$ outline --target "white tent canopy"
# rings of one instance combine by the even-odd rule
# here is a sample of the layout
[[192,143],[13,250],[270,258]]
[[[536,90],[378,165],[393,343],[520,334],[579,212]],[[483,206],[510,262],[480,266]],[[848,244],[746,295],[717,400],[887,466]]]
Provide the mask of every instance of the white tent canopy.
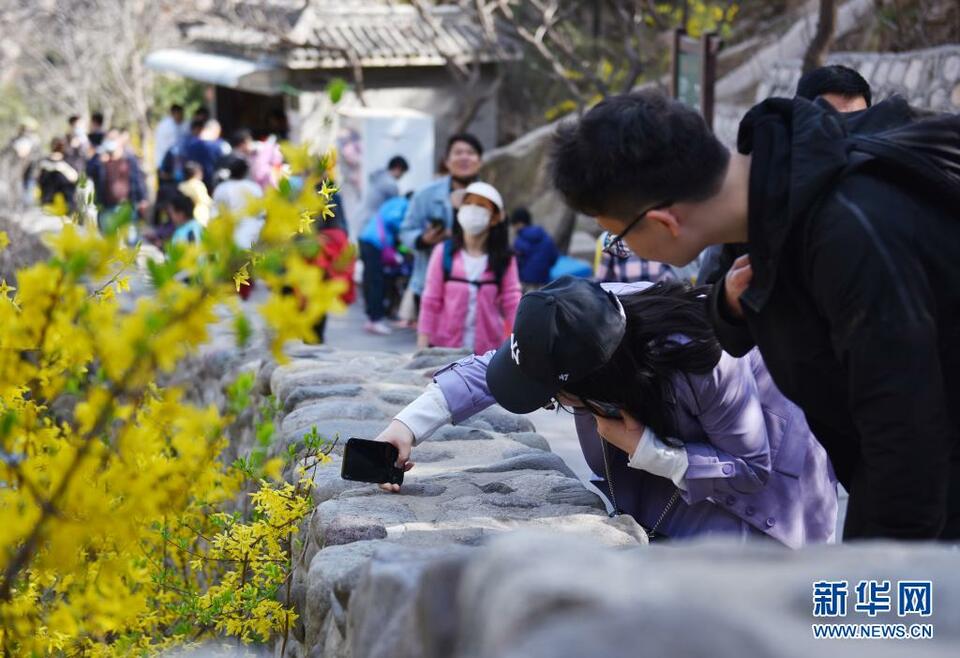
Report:
[[273,94],[280,92],[286,76],[284,69],[269,61],[255,61],[226,56],[179,49],[162,49],[150,53],[145,59],[145,65],[154,71],[179,75],[191,79],[206,83],[258,93]]

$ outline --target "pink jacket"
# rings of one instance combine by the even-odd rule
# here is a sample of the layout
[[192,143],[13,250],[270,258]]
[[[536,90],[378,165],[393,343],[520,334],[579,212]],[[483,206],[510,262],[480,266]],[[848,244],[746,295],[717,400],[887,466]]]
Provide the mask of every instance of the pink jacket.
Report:
[[[465,320],[467,316],[471,284],[460,281],[444,280],[443,263],[444,248],[442,243],[434,248],[428,265],[425,286],[421,301],[418,332],[429,336],[431,345],[441,347],[459,347],[463,345]],[[500,346],[512,330],[514,320],[521,295],[521,290],[516,259],[513,257],[498,286],[494,283],[479,286],[477,297],[475,341],[475,353],[482,354]],[[466,279],[462,256],[458,250],[453,256],[450,279]],[[488,268],[483,275],[481,281],[496,281],[493,272]]]

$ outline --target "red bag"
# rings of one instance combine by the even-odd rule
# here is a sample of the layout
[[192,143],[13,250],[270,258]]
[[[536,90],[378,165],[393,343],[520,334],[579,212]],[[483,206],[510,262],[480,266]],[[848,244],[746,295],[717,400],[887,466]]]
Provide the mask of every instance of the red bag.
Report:
[[345,280],[347,287],[340,299],[346,304],[352,304],[356,299],[356,286],[354,280],[354,274],[356,258],[355,250],[351,244],[345,231],[339,228],[322,228],[317,233],[317,238],[320,248],[316,255],[311,262],[316,266],[321,268],[326,272],[327,278]]

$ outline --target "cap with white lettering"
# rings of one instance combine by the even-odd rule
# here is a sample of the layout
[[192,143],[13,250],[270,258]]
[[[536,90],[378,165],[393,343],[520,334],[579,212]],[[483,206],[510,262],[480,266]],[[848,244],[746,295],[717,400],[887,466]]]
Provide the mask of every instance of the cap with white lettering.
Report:
[[528,413],[549,403],[564,386],[581,379],[608,362],[625,336],[626,317],[619,299],[596,283],[583,279],[565,276],[536,291],[525,294],[519,305],[512,334],[497,351],[487,367],[487,383],[492,395],[502,407],[514,413]]

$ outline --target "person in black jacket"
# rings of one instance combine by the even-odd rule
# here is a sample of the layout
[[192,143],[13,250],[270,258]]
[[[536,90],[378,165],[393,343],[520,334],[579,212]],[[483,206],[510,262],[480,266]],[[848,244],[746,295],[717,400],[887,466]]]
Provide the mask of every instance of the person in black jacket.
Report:
[[841,115],[824,100],[768,99],[751,110],[741,122],[736,154],[729,154],[694,111],[655,92],[638,92],[604,100],[576,123],[560,126],[555,137],[551,166],[553,183],[575,209],[596,216],[599,223],[641,256],[682,266],[709,244],[726,243],[739,257],[708,299],[716,330],[724,350],[739,357],[757,345],[778,388],[801,407],[851,495],[844,537],[957,538],[960,534],[960,272],[960,118],[955,116],[917,121],[905,102],[895,97],[852,115]]
[[[860,113],[872,105],[872,90],[866,80],[854,69],[840,65],[827,65],[812,70],[802,75],[797,84],[796,96],[813,101],[820,97],[843,115],[848,131],[868,133],[877,132],[908,122],[916,111],[900,99],[891,102],[891,108],[879,115],[869,115]],[[736,256],[732,250],[721,244],[708,247],[701,256],[701,263],[697,280],[701,284],[713,284],[727,272]]]
[[40,189],[40,201],[42,205],[54,204],[59,193],[69,213],[74,209],[74,198],[79,175],[77,171],[66,159],[67,143],[62,137],[54,137],[51,143],[51,152],[38,163],[38,185]]

